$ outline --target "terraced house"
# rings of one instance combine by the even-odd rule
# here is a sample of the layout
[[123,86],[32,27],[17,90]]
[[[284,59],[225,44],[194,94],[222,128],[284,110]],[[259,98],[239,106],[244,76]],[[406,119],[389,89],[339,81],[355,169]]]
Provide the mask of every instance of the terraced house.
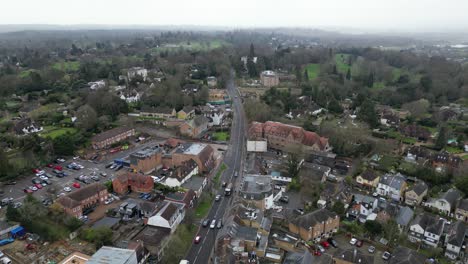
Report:
[[336,214],[326,209],[320,209],[315,211],[296,218],[289,222],[289,231],[300,236],[302,240],[309,241],[313,241],[318,242],[323,239],[330,237],[338,231],[339,227],[340,217]]
[[94,149],[103,149],[110,146],[115,143],[123,141],[130,137],[135,135],[135,130],[134,128],[126,127],[118,127],[113,129],[105,131],[101,133],[94,136],[91,140],[92,145]]
[[108,193],[107,189],[103,184],[97,183],[93,183],[69,194],[61,197],[56,200],[56,203],[60,205],[68,215],[74,216],[78,218],[82,216],[84,210],[94,207],[104,202],[108,197]]

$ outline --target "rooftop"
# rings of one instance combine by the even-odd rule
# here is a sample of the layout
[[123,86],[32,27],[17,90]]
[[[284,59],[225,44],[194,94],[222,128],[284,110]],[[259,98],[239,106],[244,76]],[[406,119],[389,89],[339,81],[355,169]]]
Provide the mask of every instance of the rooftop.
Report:
[[136,261],[136,254],[134,250],[117,248],[113,247],[103,246],[88,260],[87,264],[121,264],[132,263],[131,259],[134,257]]
[[244,176],[243,182],[241,188],[242,192],[249,193],[264,193],[270,191],[271,191],[271,187],[272,179],[270,176],[248,174]]
[[162,148],[161,148],[157,145],[152,147],[147,147],[140,150],[131,154],[130,156],[133,157],[131,156],[138,158],[146,158],[152,156],[157,153],[162,152]]
[[199,176],[193,176],[183,184],[182,184],[181,188],[191,189],[195,191],[199,190],[200,188],[206,180],[208,178]]
[[97,142],[103,141],[105,140],[116,136],[127,132],[131,130],[133,130],[133,128],[127,127],[117,127],[103,132],[96,135],[92,138],[92,141]]
[[186,144],[182,144],[177,150],[176,153],[182,153],[190,155],[197,155],[207,146],[206,144],[196,143],[184,143]]

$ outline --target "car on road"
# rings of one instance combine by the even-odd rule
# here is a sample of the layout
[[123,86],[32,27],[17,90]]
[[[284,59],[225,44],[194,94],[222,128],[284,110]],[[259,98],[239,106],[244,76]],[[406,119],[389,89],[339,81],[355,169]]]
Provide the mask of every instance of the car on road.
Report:
[[352,245],[356,245],[356,244],[358,240],[355,238],[351,238],[350,242],[348,242]]
[[357,246],[355,247],[362,247],[363,245],[363,241],[362,240],[358,240],[355,245]]
[[197,235],[194,240],[195,245],[196,244],[199,244],[201,240],[201,236],[199,235]]
[[29,188],[25,188],[24,190],[23,188],[23,192],[28,194],[33,193],[33,190]]
[[210,229],[214,229],[216,226],[216,219],[214,219],[211,221],[210,228]]
[[220,196],[219,194],[215,196],[215,201],[220,201],[221,199],[221,194]]
[[73,191],[72,190],[71,188],[67,186],[68,187],[64,187],[64,191],[69,192]]
[[320,251],[321,252],[325,252],[325,248],[320,245],[317,245],[317,247]]
[[323,241],[319,243],[321,244],[319,245],[321,245],[326,249],[327,249],[331,246],[330,245],[327,241]]
[[38,189],[42,189],[44,187],[40,184],[35,184],[34,186]]
[[209,225],[210,221],[209,219],[205,219],[202,223],[203,228],[204,227],[207,227]]
[[222,220],[218,220],[217,223],[217,229],[221,229],[223,225],[222,222]]
[[333,247],[337,248],[338,246],[338,245],[337,241],[332,238],[328,238],[327,240]]
[[75,188],[79,188],[82,186],[78,183],[76,182],[71,185]]
[[386,260],[390,259],[391,255],[389,252],[385,251],[382,256],[382,259]]
[[375,247],[373,246],[369,246],[368,251],[370,253],[374,253],[375,251]]
[[234,176],[234,177],[238,177],[238,171],[235,171]]

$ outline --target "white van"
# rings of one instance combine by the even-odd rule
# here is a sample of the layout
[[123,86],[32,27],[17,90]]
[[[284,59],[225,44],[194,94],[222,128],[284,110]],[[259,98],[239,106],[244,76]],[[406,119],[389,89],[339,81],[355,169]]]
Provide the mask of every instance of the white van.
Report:
[[11,264],[12,263],[11,259],[8,258],[8,257],[4,257],[1,259],[1,263],[4,264]]

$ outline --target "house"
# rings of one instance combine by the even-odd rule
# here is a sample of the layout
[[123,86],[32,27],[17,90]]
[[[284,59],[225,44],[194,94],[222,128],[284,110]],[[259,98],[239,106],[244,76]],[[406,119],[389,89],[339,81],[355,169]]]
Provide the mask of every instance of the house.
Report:
[[337,264],[373,264],[374,262],[374,256],[365,254],[356,248],[352,248],[350,249],[340,249],[335,252],[332,257],[332,262],[328,262],[330,263]]
[[437,247],[443,232],[445,223],[445,220],[427,213],[423,213],[418,215],[411,222],[409,226],[408,237],[410,241],[414,243],[419,242],[423,242],[428,245],[433,247]]
[[140,117],[147,118],[151,118],[164,120],[174,118],[177,116],[177,111],[173,108],[161,106],[157,107],[142,106],[140,113]]
[[393,250],[392,255],[389,261],[387,262],[390,264],[421,264],[426,263],[426,259],[427,259],[424,255],[414,250],[404,247],[398,246],[397,248]]
[[99,264],[107,263],[118,264],[141,264],[146,263],[149,256],[148,251],[143,247],[143,242],[139,241],[130,241],[127,246],[127,248],[121,248],[105,246],[101,247],[98,251],[94,253],[91,257],[86,263]]
[[468,199],[464,199],[462,200],[461,200],[455,212],[455,215],[456,219],[463,221],[466,223],[468,223]]
[[314,179],[319,179],[322,183],[326,181],[327,177],[331,176],[331,168],[327,166],[315,164],[313,163],[303,162],[300,173],[301,179],[302,179],[306,178],[316,180]]
[[388,222],[389,220],[394,219],[395,219],[399,211],[399,208],[397,204],[391,203],[384,203],[380,206],[384,207],[377,213],[376,221],[381,222],[379,223],[384,224]]
[[162,166],[162,161],[163,149],[158,145],[151,147],[147,147],[140,150],[131,154],[130,154],[129,158],[130,162],[130,168],[135,171],[147,174]]
[[154,186],[154,182],[151,176],[133,173],[129,173],[123,174],[116,177],[112,182],[113,189],[115,193],[122,194],[126,194],[130,189],[132,192],[145,193],[149,193],[153,191]]
[[91,142],[94,149],[102,149],[110,146],[118,142],[124,141],[130,137],[135,135],[135,129],[133,128],[127,127],[123,126],[125,127],[119,127],[109,130],[103,132],[92,137]]
[[130,81],[138,76],[142,78],[143,81],[146,81],[148,74],[148,70],[142,67],[135,67],[128,69],[127,74],[127,76],[129,81]]
[[241,185],[238,191],[239,197],[250,203],[254,206],[261,209],[271,209],[274,205],[274,201],[276,201],[280,198],[282,194],[282,190],[274,190],[271,176],[247,174],[243,177]]
[[96,90],[102,88],[106,86],[106,84],[104,80],[101,80],[93,82],[88,82],[88,85],[91,90]]
[[212,110],[208,112],[207,112],[203,114],[209,119],[209,126],[219,126],[221,125],[223,120],[224,120],[225,115],[224,111],[220,109],[215,109],[217,110]]
[[170,229],[157,227],[146,225],[136,236],[131,239],[134,241],[139,241],[143,242],[145,249],[151,254],[152,258],[156,263],[160,263],[165,250],[168,244],[171,237]]
[[266,71],[261,72],[260,76],[261,84],[266,87],[271,87],[280,85],[279,84],[279,76],[275,72],[270,70],[266,70]]
[[91,257],[91,256],[84,254],[80,252],[73,252],[64,259],[57,264],[86,264],[87,262]]
[[414,211],[410,208],[406,206],[401,208],[400,207],[395,219],[395,220],[400,230],[400,231],[404,231],[409,225],[411,220],[412,220],[414,215]]
[[266,139],[270,148],[286,151],[291,151],[291,149],[303,149],[308,152],[317,151],[327,151],[331,150],[327,138],[321,137],[316,133],[305,130],[301,127],[294,126],[277,122],[268,121],[264,123],[253,122],[250,127],[248,132],[250,140]]
[[43,127],[42,126],[38,126],[32,119],[28,118],[24,118],[17,122],[16,122],[13,128],[14,132],[18,135],[24,135],[36,133],[43,131]]
[[185,120],[193,118],[195,115],[195,108],[191,106],[184,106],[182,109],[177,112],[177,118],[179,119],[183,119]]
[[210,76],[208,77],[207,78],[207,83],[208,87],[211,87],[212,88],[217,86],[217,78],[214,76]]
[[405,202],[407,205],[414,206],[419,205],[422,201],[422,199],[426,196],[428,191],[428,187],[426,183],[422,181],[420,181],[415,184],[409,188],[407,190],[405,194]]
[[399,173],[394,175],[389,173],[388,173],[381,177],[377,186],[377,193],[382,196],[387,196],[396,201],[402,201],[404,197],[404,195],[403,195],[407,185],[405,179],[403,175]]
[[462,221],[458,221],[450,227],[447,234],[446,235],[446,243],[445,256],[451,259],[452,260],[456,260],[462,253],[463,255],[465,250],[464,248],[464,244],[466,228],[465,223],[461,222]]
[[432,199],[425,203],[425,206],[438,209],[440,213],[444,213],[447,215],[453,212],[458,202],[461,198],[461,193],[457,189],[453,188],[451,189],[450,189],[444,193],[438,198]]
[[378,205],[378,201],[376,198],[359,194],[354,194],[353,196],[353,200],[352,205],[348,211],[347,213],[347,217],[353,219],[359,219],[360,222],[366,222],[366,221],[371,214],[375,213],[376,210]]
[[406,154],[407,152],[405,159],[406,161],[416,163],[416,162],[421,163],[423,163],[428,160],[432,158],[433,154],[430,150],[422,146],[412,146],[406,149]]
[[132,91],[128,91],[126,92],[124,91],[120,93],[120,99],[123,100],[128,103],[134,103],[140,101],[141,97],[141,94],[134,90]]
[[195,191],[188,189],[190,190],[183,191],[179,191],[174,193],[170,193],[166,195],[165,196],[165,201],[169,201],[181,204],[184,204],[186,208],[190,208],[193,207],[197,197]]
[[208,181],[207,177],[204,177],[195,175],[187,180],[186,182],[181,185],[182,188],[187,189],[193,190],[196,194],[196,197],[199,199],[204,189],[208,182]]
[[453,155],[446,151],[441,151],[441,152],[433,156],[432,161],[432,166],[436,168],[442,168],[446,167],[451,168],[458,168],[461,163],[462,165],[463,161],[460,157]]
[[334,167],[335,164],[336,154],[330,152],[320,151],[312,151],[305,159],[305,161],[318,164],[323,165],[330,167]]
[[185,183],[187,181],[192,177],[199,174],[199,168],[197,163],[192,159],[185,161],[180,165],[175,168],[170,175],[167,176],[163,182],[160,182],[163,184],[170,187],[178,187]]
[[380,178],[375,171],[368,169],[356,177],[356,182],[363,186],[372,188],[376,188],[379,182]]
[[399,116],[391,112],[383,112],[380,117],[380,124],[384,125],[388,127],[398,127],[400,124],[400,120]]
[[326,209],[320,209],[313,212],[303,215],[291,220],[288,226],[290,232],[299,235],[303,240],[307,241],[311,241],[318,242],[325,238],[331,237],[334,233],[338,232],[340,219],[338,215]]
[[83,211],[87,209],[92,208],[102,203],[108,199],[108,193],[107,189],[103,184],[97,183],[92,183],[57,199],[56,203],[62,207],[66,214],[79,218],[83,215]]
[[203,116],[196,116],[196,117],[181,124],[179,128],[180,134],[186,136],[193,138],[197,138],[201,136],[202,134],[208,130],[208,126],[209,120],[207,117]]
[[211,171],[215,164],[214,149],[210,145],[198,143],[185,143],[180,145],[179,145],[177,149],[172,153],[171,163],[166,167],[177,166],[175,167],[182,165],[183,162],[193,159],[198,165],[199,173],[206,173]]
[[399,129],[400,133],[407,137],[411,137],[419,139],[417,140],[425,141],[429,139],[431,135],[430,131],[426,128],[413,124],[409,124],[411,125],[401,125]]
[[165,201],[163,206],[161,206],[159,210],[152,216],[149,217],[146,224],[152,226],[170,229],[171,233],[175,231],[178,225],[181,223],[185,216],[185,208],[184,210],[185,205],[175,202]]

